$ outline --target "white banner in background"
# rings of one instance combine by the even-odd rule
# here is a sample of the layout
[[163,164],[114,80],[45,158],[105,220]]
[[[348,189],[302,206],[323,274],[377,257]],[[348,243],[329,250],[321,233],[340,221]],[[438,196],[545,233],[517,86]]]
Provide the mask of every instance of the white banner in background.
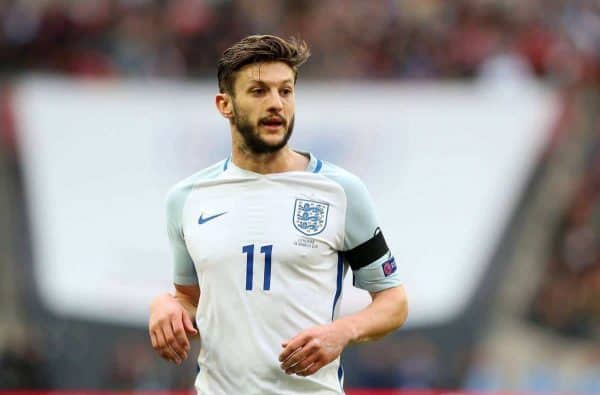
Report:
[[[178,180],[229,155],[229,127],[214,109],[215,84],[156,82],[81,82],[33,78],[20,82],[15,97],[21,157],[25,172],[33,241],[36,281],[45,304],[54,312],[64,315],[146,325],[149,302],[156,293],[172,289],[170,255],[165,228],[165,193]],[[373,195],[383,229],[395,255],[410,301],[409,326],[437,325],[457,316],[470,300],[543,147],[558,106],[555,95],[536,85],[522,85],[515,92],[476,85],[438,84],[422,85],[389,83],[377,84],[308,83],[303,80],[298,87],[296,127],[292,145],[346,168],[363,178]],[[343,313],[356,310],[368,302],[368,295],[351,287],[351,276],[347,276],[344,290]]]

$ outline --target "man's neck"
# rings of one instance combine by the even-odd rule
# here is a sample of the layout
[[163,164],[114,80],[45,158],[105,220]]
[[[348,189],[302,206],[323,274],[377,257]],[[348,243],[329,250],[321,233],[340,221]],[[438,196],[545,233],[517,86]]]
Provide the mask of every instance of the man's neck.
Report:
[[261,154],[255,154],[242,149],[240,147],[234,146],[232,150],[232,162],[239,168],[261,174],[280,173],[290,171],[302,171],[306,169],[309,162],[309,158],[292,150],[287,145],[275,153]]

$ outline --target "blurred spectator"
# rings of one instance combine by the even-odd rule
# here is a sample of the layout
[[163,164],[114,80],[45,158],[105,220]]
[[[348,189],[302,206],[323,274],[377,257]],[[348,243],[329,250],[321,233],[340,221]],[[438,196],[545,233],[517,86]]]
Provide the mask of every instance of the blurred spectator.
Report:
[[0,389],[46,389],[51,387],[46,371],[47,362],[44,353],[44,349],[37,334],[30,328],[19,328],[10,332],[4,347],[0,347]]
[[127,338],[120,341],[115,345],[113,358],[110,364],[110,374],[109,381],[113,383],[118,383],[119,387],[127,390],[160,389],[164,378],[155,362],[153,356],[145,343],[142,343],[140,339]]
[[369,364],[360,367],[361,376],[360,381],[371,388],[400,388],[421,389],[434,388],[439,380],[438,351],[436,345],[429,339],[421,335],[411,335],[411,336],[390,341],[381,341],[367,347],[363,347],[358,350],[360,361],[369,361]]
[[138,391],[159,390],[167,386],[172,389],[186,390],[193,387],[194,375],[197,364],[196,359],[192,357],[188,358],[182,365],[178,367],[158,357],[148,345],[145,337],[141,338],[137,336],[124,336],[116,342],[112,351],[112,356],[109,360],[108,376],[105,381],[115,387],[125,390]]

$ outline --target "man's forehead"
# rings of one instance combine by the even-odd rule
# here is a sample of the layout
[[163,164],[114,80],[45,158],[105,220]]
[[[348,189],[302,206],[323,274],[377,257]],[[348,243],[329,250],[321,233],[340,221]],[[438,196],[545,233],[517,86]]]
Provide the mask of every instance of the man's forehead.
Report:
[[242,82],[249,83],[256,82],[273,83],[294,82],[294,73],[291,67],[282,62],[263,62],[261,63],[255,63],[244,66],[238,72],[238,79]]

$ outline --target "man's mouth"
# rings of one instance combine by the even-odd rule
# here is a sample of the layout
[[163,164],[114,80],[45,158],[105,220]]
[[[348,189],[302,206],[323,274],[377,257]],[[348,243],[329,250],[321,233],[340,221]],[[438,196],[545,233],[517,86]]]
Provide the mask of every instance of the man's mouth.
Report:
[[265,118],[260,121],[260,124],[266,126],[266,127],[271,129],[271,128],[275,129],[280,127],[284,125],[284,122],[282,118],[276,117],[273,117],[269,118]]

